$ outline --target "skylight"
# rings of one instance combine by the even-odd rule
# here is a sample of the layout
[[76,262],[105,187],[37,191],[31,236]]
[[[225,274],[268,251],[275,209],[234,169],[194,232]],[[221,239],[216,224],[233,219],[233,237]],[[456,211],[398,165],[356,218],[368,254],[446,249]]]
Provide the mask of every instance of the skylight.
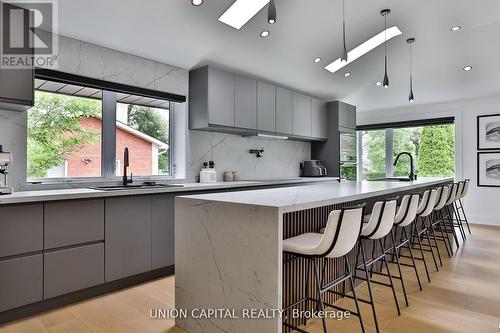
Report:
[[338,71],[352,62],[374,49],[379,46],[383,44],[387,37],[387,41],[397,36],[403,34],[397,26],[393,26],[383,31],[355,48],[348,53],[348,62],[342,62],[340,58],[339,58],[325,67],[325,69],[333,73]]
[[230,8],[220,16],[218,20],[236,29],[240,29],[244,25],[253,17],[265,6],[269,3],[270,0],[236,0]]

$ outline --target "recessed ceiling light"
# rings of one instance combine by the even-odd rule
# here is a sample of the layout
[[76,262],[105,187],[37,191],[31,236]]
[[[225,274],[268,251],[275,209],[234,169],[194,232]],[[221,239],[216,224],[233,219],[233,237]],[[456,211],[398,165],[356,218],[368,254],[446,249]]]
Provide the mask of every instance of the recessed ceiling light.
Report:
[[355,48],[348,53],[348,60],[346,63],[339,58],[324,68],[332,73],[334,73],[377,47],[385,42],[387,37],[387,41],[397,36],[403,34],[397,26],[393,26],[383,31]]
[[350,72],[346,72],[344,75],[346,77],[348,77],[352,74]]
[[472,67],[470,66],[467,66],[463,67],[463,70],[467,72],[468,71],[472,70]]
[[269,3],[270,0],[237,0],[232,4],[230,8],[225,11],[219,18],[218,20],[236,29],[240,29],[244,25],[253,17],[265,6]]
[[271,33],[267,30],[265,30],[261,32],[260,35],[260,36],[265,38],[266,37]]
[[315,63],[319,63],[321,60],[321,58],[319,57],[316,58],[312,61]]
[[199,6],[203,4],[203,0],[191,0],[192,5],[197,6]]
[[459,31],[461,28],[461,26],[454,26],[449,29],[452,31]]
[[382,84],[382,82],[378,81],[377,83],[376,81],[376,86],[381,86]]

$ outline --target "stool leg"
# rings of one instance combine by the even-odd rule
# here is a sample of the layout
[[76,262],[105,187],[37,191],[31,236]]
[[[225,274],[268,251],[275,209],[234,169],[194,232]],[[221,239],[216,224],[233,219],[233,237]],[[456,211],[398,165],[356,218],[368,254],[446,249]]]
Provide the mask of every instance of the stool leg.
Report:
[[365,271],[366,278],[368,290],[369,292],[370,302],[372,309],[376,331],[378,333],[380,332],[377,319],[375,306],[372,291],[369,272],[366,263],[366,257],[364,249],[360,241],[359,245],[361,252],[362,259],[364,271]]
[[[434,245],[436,249],[437,255],[438,253],[438,259],[441,267],[442,266],[443,266],[442,260],[437,239],[435,235],[434,230],[432,224],[432,220],[431,216],[434,214],[432,213],[426,217],[429,222],[429,228],[432,239],[434,241]],[[432,251],[432,247],[431,245],[431,249]]]
[[458,239],[458,237],[456,233],[452,217],[450,217],[450,212],[447,206],[445,206],[446,214],[446,220],[447,220],[452,234],[455,241],[456,247],[457,245],[457,250],[459,249],[460,245]]
[[460,208],[462,211],[467,227],[470,234],[471,234],[471,230],[469,225],[467,217],[465,213],[463,204],[462,199],[459,199],[460,204]]
[[424,265],[429,284],[431,281],[430,276],[423,248],[420,237],[419,232],[420,234],[420,231],[418,227],[418,220],[416,219],[413,224],[415,228],[415,233],[417,236],[417,240],[421,254]]
[[453,257],[454,253],[452,241],[450,237],[450,234],[448,230],[448,226],[443,213],[442,209],[438,211],[437,214],[439,214],[440,222],[440,228],[444,229],[444,233],[446,237],[448,246],[449,246],[450,252]]
[[425,223],[426,218],[424,218],[422,219],[423,225],[423,230],[429,245],[434,263],[435,263],[436,270],[439,271],[439,268],[435,254],[433,249],[431,240],[429,236],[429,232],[430,232],[426,224]]
[[345,260],[345,269],[347,273],[348,273],[350,277],[349,280],[351,285],[353,296],[355,302],[356,310],[359,315],[358,317],[360,322],[362,333],[365,333],[365,329],[363,321],[359,304],[355,290],[354,280],[349,266],[348,256],[346,255],[344,256]]
[[419,287],[420,291],[424,290],[422,288],[422,287],[418,271],[413,253],[412,246],[410,242],[409,243],[409,238],[406,229],[406,227],[402,227],[406,240],[408,240],[409,247],[408,245],[410,255],[415,273]]
[[446,251],[449,258],[453,257],[452,256],[452,249],[451,252],[448,246],[448,239],[449,238],[445,237],[445,233],[443,231],[442,218],[441,220],[439,214],[436,210],[435,214],[436,218],[439,222],[435,225],[439,227],[439,231],[445,245]]
[[[405,301],[406,306],[409,306],[406,289],[404,282],[403,276],[400,263],[399,256],[396,254],[395,256],[399,274],[402,287],[404,295]],[[394,235],[392,231],[392,229],[390,233],[392,244],[392,249],[394,250],[394,254],[396,251],[396,243]],[[386,263],[387,268],[388,267],[387,262],[385,259]]]
[[[310,281],[310,268],[311,260],[306,260],[306,277],[305,296],[306,299],[305,304],[305,310],[308,311],[310,310],[309,305],[309,301],[310,295],[309,297]],[[307,319],[305,315],[302,322],[303,326],[307,325]]]
[[[319,275],[319,269],[316,262],[312,259],[310,260],[313,260],[314,269],[314,273],[316,281],[316,289],[318,297],[318,303],[321,311],[324,312],[325,308],[324,304],[323,295],[321,289],[321,279]],[[322,319],[323,331],[325,333],[329,332],[327,331],[326,320],[324,316],[323,315]]]
[[[394,284],[387,260],[387,259],[385,256],[385,252],[383,252],[383,256],[382,260],[386,268],[388,275],[389,280],[393,295],[397,310],[398,315],[401,315],[399,304],[396,293]],[[379,240],[380,246],[382,247],[382,251],[384,251],[381,238]]]

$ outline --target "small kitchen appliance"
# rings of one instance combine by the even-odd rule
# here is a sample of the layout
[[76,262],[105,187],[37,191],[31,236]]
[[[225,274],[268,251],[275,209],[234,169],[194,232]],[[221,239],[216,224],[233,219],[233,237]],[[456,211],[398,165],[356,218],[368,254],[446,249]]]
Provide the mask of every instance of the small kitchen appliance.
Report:
[[203,163],[203,167],[200,172],[200,183],[215,183],[217,180],[217,174],[215,168],[215,163],[212,161],[208,162],[210,163],[205,162]]
[[12,156],[10,152],[4,152],[3,149],[2,145],[0,145],[0,173],[3,177],[0,177],[0,195],[5,194],[10,194],[14,191],[13,190],[12,188],[8,186],[7,180],[8,168],[12,160]]
[[308,161],[304,161],[301,165],[302,173],[301,175],[304,177],[323,177],[328,175],[328,173],[323,161],[319,160],[306,160]]

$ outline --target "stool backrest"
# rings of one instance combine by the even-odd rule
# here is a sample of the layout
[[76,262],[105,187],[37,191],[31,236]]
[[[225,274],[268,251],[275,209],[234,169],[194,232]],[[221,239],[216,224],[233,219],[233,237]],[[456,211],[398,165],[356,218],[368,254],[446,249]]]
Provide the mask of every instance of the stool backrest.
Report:
[[365,205],[361,205],[355,207],[347,208],[340,210],[335,210],[329,213],[327,224],[321,240],[317,247],[317,253],[321,253],[322,258],[324,256],[335,258],[340,257],[350,252],[354,247],[358,239],[361,232]]
[[399,207],[399,209],[396,215],[395,221],[395,225],[403,227],[408,225],[412,223],[415,219],[417,212],[419,201],[419,194],[409,194],[404,196]]
[[465,182],[463,181],[459,181],[458,184],[458,188],[455,197],[455,201],[459,200],[462,196],[464,191]]
[[464,183],[464,187],[462,192],[460,196],[460,199],[464,197],[467,193],[469,188],[470,180],[471,179],[465,179]]
[[435,206],[435,203],[437,199],[437,193],[436,189],[431,189],[433,190],[426,190],[420,203],[419,206],[417,215],[420,216],[424,217],[429,215],[433,210]]
[[380,201],[375,203],[372,210],[368,224],[362,232],[362,235],[367,238],[374,239],[378,239],[386,236],[391,230],[393,226],[395,219],[397,203],[397,199],[388,199],[390,200]]
[[455,183],[451,186],[451,189],[448,197],[446,203],[446,205],[448,205],[452,204],[455,200],[456,194],[457,196],[458,185],[459,184]]
[[434,210],[441,210],[445,205],[449,197],[450,186],[442,186],[437,189],[437,195],[436,193],[437,198],[436,203],[434,207]]

